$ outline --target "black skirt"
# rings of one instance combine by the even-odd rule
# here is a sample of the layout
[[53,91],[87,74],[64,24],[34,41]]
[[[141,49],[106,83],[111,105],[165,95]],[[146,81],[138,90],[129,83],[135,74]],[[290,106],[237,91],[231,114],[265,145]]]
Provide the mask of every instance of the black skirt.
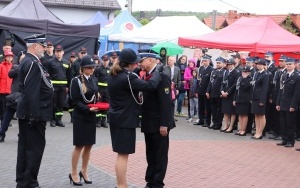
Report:
[[227,114],[235,114],[235,106],[233,104],[233,98],[222,98],[222,113]]
[[73,145],[78,146],[82,146],[91,145],[95,144],[96,140],[96,121],[88,121],[80,119],[74,118],[73,116]]
[[238,103],[237,101],[235,109],[236,113],[236,114],[241,115],[248,115],[251,111],[251,104],[250,102],[242,103]]
[[265,115],[265,105],[261,106],[259,105],[260,101],[258,100],[253,100],[251,106],[251,113],[255,115]]
[[118,128],[110,126],[110,130],[112,143],[112,147],[114,152],[122,154],[130,154],[135,153],[136,135],[136,128]]

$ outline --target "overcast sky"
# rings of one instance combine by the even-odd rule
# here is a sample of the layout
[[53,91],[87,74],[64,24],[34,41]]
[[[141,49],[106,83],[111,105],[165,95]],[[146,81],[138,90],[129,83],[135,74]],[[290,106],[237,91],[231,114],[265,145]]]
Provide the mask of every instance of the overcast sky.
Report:
[[[259,14],[277,14],[300,13],[300,0],[133,0],[133,11],[150,10],[162,9],[162,11],[167,10],[181,11],[204,12],[212,12],[212,10],[216,10],[219,12],[226,12],[229,10],[236,10],[240,13],[241,12],[247,12]],[[126,4],[126,0],[117,0],[123,9],[125,9],[124,5]]]

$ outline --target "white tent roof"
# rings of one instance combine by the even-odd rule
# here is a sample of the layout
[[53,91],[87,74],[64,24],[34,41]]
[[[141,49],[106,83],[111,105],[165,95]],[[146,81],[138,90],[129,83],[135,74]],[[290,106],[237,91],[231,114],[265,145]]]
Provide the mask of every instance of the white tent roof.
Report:
[[130,42],[141,43],[157,43],[161,42],[170,41],[177,43],[178,41],[178,37],[184,37],[197,36],[213,32],[213,30],[208,27],[195,16],[171,16],[167,17],[157,17],[152,21],[146,25],[142,27],[129,32],[117,34],[112,34],[108,37],[110,41]]

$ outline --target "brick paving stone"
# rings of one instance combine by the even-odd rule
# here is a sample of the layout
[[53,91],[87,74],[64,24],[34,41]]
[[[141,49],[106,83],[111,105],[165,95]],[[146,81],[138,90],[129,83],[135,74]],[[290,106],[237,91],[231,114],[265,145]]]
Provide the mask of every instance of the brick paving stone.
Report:
[[[165,180],[166,188],[184,187],[199,188],[251,188],[273,188],[300,187],[300,180],[298,176],[300,173],[300,162],[299,158],[300,152],[295,151],[294,148],[287,148],[276,146],[276,142],[265,138],[257,141],[250,139],[250,135],[245,137],[241,137],[230,134],[226,134],[191,124],[186,122],[185,117],[177,117],[177,127],[170,134],[170,150],[168,171]],[[69,184],[68,174],[70,173],[71,154],[73,149],[72,142],[72,125],[69,121],[69,116],[66,112],[63,121],[67,123],[65,128],[47,126],[46,137],[46,147],[39,175],[39,183],[44,188],[63,188],[74,187]],[[85,185],[82,187],[97,188],[115,188],[115,182],[114,163],[117,155],[112,151],[109,129],[103,128],[97,128],[97,140],[95,145],[92,150],[89,172],[90,179],[94,181],[92,185]],[[0,169],[2,173],[0,177],[0,188],[11,188],[15,187],[15,170],[17,150],[17,136],[18,132],[17,121],[13,120],[13,127],[9,128],[5,142],[0,144]],[[145,185],[144,178],[146,166],[144,138],[139,129],[137,129],[137,138],[136,153],[129,157],[128,171],[127,173],[129,188],[140,188]],[[300,145],[297,141],[295,148],[300,147]]]

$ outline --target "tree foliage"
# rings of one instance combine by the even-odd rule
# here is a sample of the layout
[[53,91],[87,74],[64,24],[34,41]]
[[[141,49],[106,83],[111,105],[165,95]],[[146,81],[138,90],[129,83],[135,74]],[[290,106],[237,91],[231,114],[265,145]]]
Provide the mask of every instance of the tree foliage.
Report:
[[290,16],[289,15],[285,21],[281,26],[282,27],[288,31],[296,35],[297,35],[299,34],[293,23],[293,22]]

